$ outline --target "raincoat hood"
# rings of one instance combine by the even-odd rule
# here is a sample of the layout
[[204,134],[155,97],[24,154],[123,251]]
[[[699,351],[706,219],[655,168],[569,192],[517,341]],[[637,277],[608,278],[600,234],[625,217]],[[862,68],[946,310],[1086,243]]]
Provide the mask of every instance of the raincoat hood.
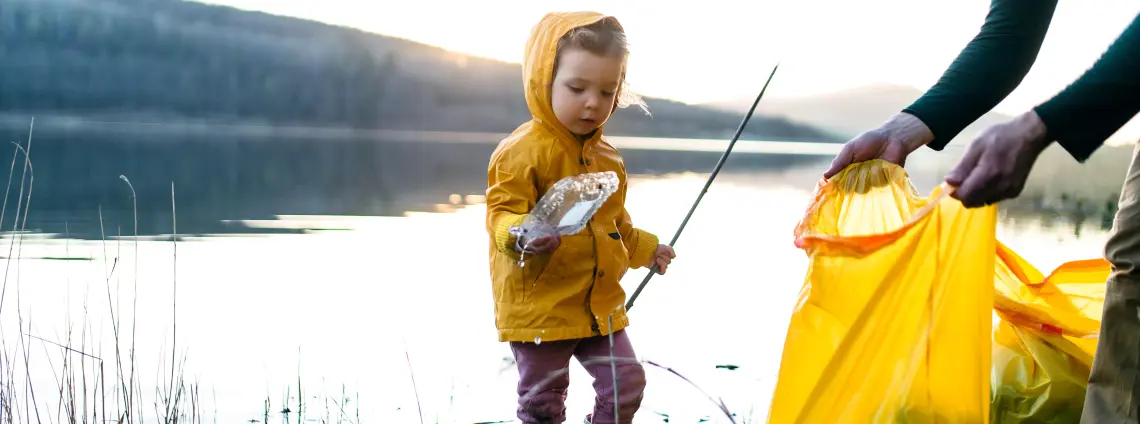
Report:
[[534,120],[559,135],[572,140],[576,137],[558,120],[552,108],[552,90],[555,62],[559,40],[574,28],[590,25],[606,18],[617,20],[611,16],[595,12],[558,12],[545,15],[533,29],[527,42],[522,69],[524,81],[525,99],[529,110]]

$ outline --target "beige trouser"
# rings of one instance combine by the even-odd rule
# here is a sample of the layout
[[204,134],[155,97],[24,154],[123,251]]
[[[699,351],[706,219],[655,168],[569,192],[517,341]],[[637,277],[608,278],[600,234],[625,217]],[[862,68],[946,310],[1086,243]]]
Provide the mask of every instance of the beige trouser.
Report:
[[1081,423],[1140,423],[1140,352],[1140,146],[1137,146],[1122,189],[1111,235],[1105,247],[1105,255],[1112,265],[1112,272],[1108,280],[1099,339],[1091,370]]

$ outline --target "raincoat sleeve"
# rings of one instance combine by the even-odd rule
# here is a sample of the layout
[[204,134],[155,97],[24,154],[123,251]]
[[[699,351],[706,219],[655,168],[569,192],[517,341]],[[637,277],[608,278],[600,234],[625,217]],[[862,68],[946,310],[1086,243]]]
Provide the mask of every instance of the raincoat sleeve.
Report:
[[[626,184],[623,178],[622,185],[621,201],[622,203],[622,211],[617,220],[617,227],[624,245],[629,253],[629,264],[630,268],[635,269],[645,266],[648,261],[655,255],[659,240],[657,236],[649,232],[634,227],[628,211],[625,207],[626,195]],[[625,173],[624,167],[622,168],[623,174]]]
[[659,243],[659,238],[655,235],[644,230],[633,227],[628,211],[626,211],[624,207],[618,221],[618,228],[629,255],[629,260],[630,268],[635,269],[645,266],[656,253],[656,249]]
[[508,155],[497,155],[490,164],[488,175],[488,187],[486,195],[487,217],[487,229],[497,248],[501,252],[515,258],[519,257],[519,252],[515,250],[516,238],[508,232],[511,227],[520,225],[537,200],[537,183],[539,173],[535,166]]

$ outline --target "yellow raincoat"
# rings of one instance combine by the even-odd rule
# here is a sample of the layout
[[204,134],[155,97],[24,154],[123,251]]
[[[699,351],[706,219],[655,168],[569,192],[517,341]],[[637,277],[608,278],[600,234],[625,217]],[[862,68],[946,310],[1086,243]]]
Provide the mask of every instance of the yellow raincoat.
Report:
[[[563,340],[610,334],[629,325],[624,309],[625,293],[619,282],[628,269],[641,267],[653,257],[658,243],[657,236],[634,227],[624,206],[627,182],[624,164],[619,152],[603,139],[600,129],[583,142],[558,121],[551,106],[551,87],[558,40],[571,29],[596,22],[606,15],[589,12],[547,14],[535,27],[528,41],[523,66],[525,100],[533,117],[500,143],[490,159],[488,176],[486,228],[490,236],[490,265],[496,320],[500,341]],[[528,257],[524,268],[519,267],[514,237],[509,234],[509,228],[520,224],[548,188],[564,177],[600,171],[615,171],[620,179],[619,188],[598,210],[585,229],[578,233],[562,237],[561,244],[552,254]],[[609,316],[613,312],[613,329],[609,328]]]

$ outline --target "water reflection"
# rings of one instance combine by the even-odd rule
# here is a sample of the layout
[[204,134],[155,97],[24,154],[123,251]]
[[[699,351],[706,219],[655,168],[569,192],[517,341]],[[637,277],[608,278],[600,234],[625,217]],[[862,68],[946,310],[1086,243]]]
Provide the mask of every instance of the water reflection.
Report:
[[[483,194],[487,144],[379,142],[249,138],[241,139],[87,137],[45,130],[31,150],[37,173],[29,229],[73,235],[60,240],[43,233],[26,234],[14,247],[0,319],[5,351],[13,351],[21,331],[51,341],[66,341],[106,359],[114,358],[111,307],[122,329],[137,320],[138,369],[147,401],[173,345],[188,355],[186,374],[202,382],[203,407],[224,422],[262,420],[268,398],[270,419],[281,419],[287,406],[296,419],[296,385],[302,384],[306,421],[324,417],[327,402],[345,392],[365,422],[417,423],[420,408],[429,422],[510,422],[513,418],[516,376],[507,346],[496,341],[487,273]],[[631,313],[630,334],[639,355],[673,368],[723,400],[742,418],[764,418],[791,309],[802,283],[806,257],[792,246],[791,231],[830,155],[734,156],[704,199],[677,245],[678,258],[666,276],[654,278]],[[1099,256],[1106,236],[1098,222],[1111,207],[1087,200],[1116,197],[1110,184],[1058,185],[1049,174],[1036,174],[1025,198],[1004,205],[999,238],[1045,271],[1066,260]],[[636,225],[668,238],[675,230],[720,154],[632,150],[627,155],[631,177],[628,207]],[[636,422],[725,422],[695,388],[662,370],[650,369],[646,401]],[[32,341],[31,379],[41,401],[55,406],[61,351]],[[138,193],[140,235],[170,234],[169,182],[176,180],[179,234],[186,234],[177,245],[159,238],[134,241],[129,192],[117,175],[128,175]],[[927,191],[940,181],[957,154],[917,154],[907,165],[919,190]],[[593,405],[589,376],[576,364],[571,366],[570,417],[578,421]],[[99,241],[98,208],[102,207],[105,232],[129,237]],[[628,291],[640,282],[644,272],[633,271],[621,280]],[[1095,172],[1115,173],[1103,164]]]
[[[37,232],[62,234],[90,240],[122,233],[133,235],[133,210],[137,206],[139,234],[146,236],[171,234],[171,193],[174,189],[181,233],[195,235],[266,232],[272,229],[246,227],[240,223],[285,215],[400,216],[406,211],[446,211],[446,205],[467,205],[479,203],[484,192],[487,161],[500,134],[424,133],[412,138],[407,133],[359,132],[312,133],[298,130],[264,133],[191,131],[170,131],[144,126],[73,127],[49,120],[38,122],[30,148],[35,179],[28,228]],[[691,149],[696,141],[665,143],[665,151],[657,147],[629,149],[626,153],[630,173],[657,174],[711,169],[721,154],[715,149]],[[817,159],[799,154],[759,155],[745,147],[726,164],[735,169],[779,169]],[[17,204],[22,166],[17,166],[8,202]],[[11,140],[24,140],[27,131],[9,128],[0,133]],[[129,178],[137,194],[137,205],[132,201],[130,189],[120,176]]]
[[[304,228],[249,227],[243,224],[251,220],[271,220],[280,215],[401,216],[407,211],[446,211],[455,207],[481,203],[485,187],[486,163],[498,134],[274,130],[224,132],[217,130],[180,131],[136,125],[76,126],[49,120],[38,123],[30,148],[35,176],[27,229],[85,239],[133,235],[136,223],[141,236],[169,235],[172,229],[171,190],[175,191],[180,233],[193,235],[304,232]],[[1061,219],[1079,233],[1091,219],[1102,229],[1110,225],[1120,181],[1103,182],[1094,187],[1048,188],[1066,172],[1085,175],[1108,170],[1102,163],[1075,171],[1061,158],[1068,171],[1051,171],[1057,164],[1039,164],[1025,196],[1003,205],[1008,214],[1041,216],[1051,221]],[[620,139],[630,174],[654,176],[689,172],[706,173],[712,170],[725,144],[723,140]],[[727,162],[724,170],[758,178],[805,169],[813,181],[836,150],[836,145],[741,142]],[[920,151],[907,165],[917,180],[942,177],[957,156],[953,147],[947,153]],[[17,164],[7,202],[15,207],[19,200],[21,166]],[[1109,169],[1126,167],[1126,155],[1097,154]],[[26,138],[26,130],[7,127],[0,134],[14,141]],[[9,230],[17,224],[9,214],[0,226]],[[136,200],[120,175],[130,179],[138,196]],[[799,188],[814,184],[804,179]]]
[[1100,231],[1107,231],[1111,229],[1117,207],[1118,193],[1104,194],[1106,198],[1101,202],[1097,203],[1081,198],[1073,198],[1069,193],[1063,193],[1056,199],[1049,199],[1038,196],[1027,196],[1005,205],[1004,211],[1008,214],[1027,216],[1039,216],[1045,228],[1053,228],[1058,226],[1071,228],[1074,235],[1079,237],[1085,228],[1090,225]]

